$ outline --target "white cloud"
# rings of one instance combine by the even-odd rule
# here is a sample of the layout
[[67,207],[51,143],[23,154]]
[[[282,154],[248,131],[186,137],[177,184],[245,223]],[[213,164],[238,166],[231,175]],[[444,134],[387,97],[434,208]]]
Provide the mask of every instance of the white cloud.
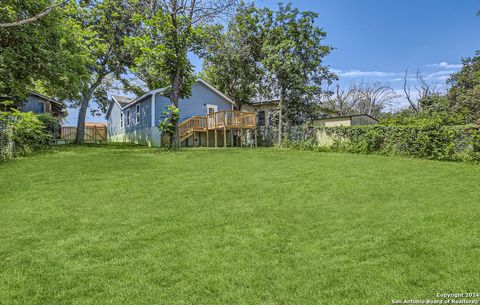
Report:
[[438,63],[426,65],[426,67],[431,67],[447,69],[460,69],[462,66],[462,64],[450,64],[446,62],[441,62],[439,63]]
[[448,79],[453,73],[457,72],[457,70],[443,70],[445,71],[440,71],[427,74],[425,77],[426,80],[433,80],[444,81]]
[[371,71],[351,70],[347,70],[345,71],[333,69],[332,71],[337,74],[341,77],[351,78],[362,77],[390,77],[395,76],[398,74],[396,73],[387,72],[375,71]]

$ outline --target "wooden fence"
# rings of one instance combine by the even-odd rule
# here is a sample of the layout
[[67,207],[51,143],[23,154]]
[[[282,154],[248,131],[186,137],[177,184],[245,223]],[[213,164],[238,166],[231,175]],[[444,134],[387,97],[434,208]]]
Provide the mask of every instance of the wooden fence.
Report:
[[[105,143],[107,140],[107,126],[86,126],[84,132],[84,143]],[[76,137],[77,131],[77,127],[61,126],[60,139],[68,143],[74,142]]]

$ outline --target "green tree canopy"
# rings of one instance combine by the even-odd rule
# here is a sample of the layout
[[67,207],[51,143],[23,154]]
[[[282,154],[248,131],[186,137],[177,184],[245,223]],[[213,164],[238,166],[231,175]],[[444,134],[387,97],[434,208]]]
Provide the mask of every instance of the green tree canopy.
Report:
[[459,72],[452,74],[448,82],[451,86],[451,87],[448,93],[448,97],[450,101],[450,111],[463,113],[468,123],[472,123],[476,120],[480,118],[480,56],[477,52],[477,55],[471,58],[467,58],[463,60],[463,67]]
[[[36,90],[61,99],[74,97],[77,93],[82,81],[86,76],[85,59],[85,54],[80,46],[81,43],[75,33],[71,23],[65,18],[67,13],[63,10],[54,10],[34,22],[16,26],[0,28],[0,95],[6,96],[16,99],[23,99],[30,90]],[[51,1],[43,0],[26,0],[22,1],[8,0],[3,0],[0,15],[1,22],[9,22],[18,20],[25,16],[33,16],[51,5]]]
[[[198,53],[199,47],[197,42],[202,39],[206,27],[212,25],[217,16],[229,9],[235,4],[236,0],[207,0],[203,1],[189,0],[173,0],[169,1],[151,0],[137,0],[136,4],[143,9],[137,14],[135,19],[139,26],[139,35],[134,38],[130,39],[128,43],[134,54],[134,64],[131,70],[144,81],[150,89],[162,87],[167,87],[171,102],[174,107],[178,107],[179,98],[189,97],[194,79],[193,67],[188,57],[189,52]],[[170,139],[170,148],[175,149],[180,148],[178,129],[178,122],[175,122]]]
[[272,97],[279,98],[279,143],[282,139],[283,113],[287,115],[288,120],[294,120],[300,116],[308,114],[313,96],[320,93],[322,83],[326,82],[330,83],[335,77],[323,63],[323,59],[331,52],[332,47],[322,44],[327,34],[315,24],[319,14],[312,12],[302,12],[295,8],[294,9],[290,3],[286,5],[280,4],[277,12],[265,8],[265,19],[263,20],[265,35],[262,48],[263,56],[262,64],[266,73],[265,83],[269,85],[269,91]]
[[88,77],[84,81],[78,93],[78,97],[73,102],[73,106],[80,108],[78,117],[76,142],[79,144],[83,143],[85,118],[88,107],[93,98],[100,103],[99,107],[105,111],[107,100],[106,95],[109,89],[104,87],[110,83],[112,77],[119,78],[126,71],[132,59],[125,45],[125,38],[130,36],[134,29],[132,18],[135,7],[123,0],[111,0],[85,1],[81,0],[73,3],[68,10],[70,16],[69,20],[76,35],[81,42],[82,52],[86,54],[85,68],[88,72]]
[[236,13],[228,25],[226,32],[222,32],[221,29],[210,33],[208,43],[203,56],[205,60],[202,75],[208,81],[214,85],[235,101],[238,108],[245,104],[249,104],[255,96],[258,96],[262,89],[261,84],[264,72],[261,65],[264,34],[261,23],[263,11],[251,4],[241,3],[237,9]]

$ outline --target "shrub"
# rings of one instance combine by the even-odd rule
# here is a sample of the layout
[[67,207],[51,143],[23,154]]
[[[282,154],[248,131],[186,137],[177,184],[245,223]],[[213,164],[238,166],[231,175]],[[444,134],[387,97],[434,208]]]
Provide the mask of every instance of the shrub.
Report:
[[447,112],[428,112],[426,111],[413,115],[409,113],[403,113],[387,118],[381,120],[379,125],[390,126],[399,126],[422,127],[431,127],[450,126],[454,126],[461,125],[465,124],[465,116],[457,113],[455,114]]
[[31,112],[24,113],[14,109],[13,111],[0,113],[0,122],[1,128],[0,132],[1,136],[0,147],[1,157],[3,160],[14,157],[25,155],[31,152],[40,150],[51,143],[52,136],[45,131],[45,125],[40,120],[37,115]]
[[61,119],[53,116],[53,115],[49,113],[44,113],[46,114],[40,114],[38,115],[38,119],[42,122],[45,127],[45,131],[49,134],[55,139],[59,137],[59,135],[61,127]]
[[[369,126],[335,127],[316,127],[313,134],[299,141],[286,141],[284,146],[299,149],[314,149],[367,154],[376,154],[398,156],[404,156],[436,160],[480,162],[480,129],[475,127],[455,126],[426,127],[371,125]],[[319,133],[327,136],[331,141],[327,144],[320,144],[316,141]]]

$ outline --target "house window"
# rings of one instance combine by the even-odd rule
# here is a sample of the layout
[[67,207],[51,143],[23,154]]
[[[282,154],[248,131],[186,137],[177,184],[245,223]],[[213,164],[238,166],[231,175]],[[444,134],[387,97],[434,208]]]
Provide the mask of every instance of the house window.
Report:
[[258,126],[265,126],[265,111],[259,111],[258,114]]
[[120,113],[120,128],[124,128],[124,114],[122,113]]
[[129,127],[130,125],[130,109],[127,109],[126,114],[126,126]]
[[218,106],[216,105],[212,105],[208,104],[206,105],[207,107],[207,114],[209,114],[214,113],[218,111]]
[[140,104],[137,104],[136,107],[136,123],[140,123]]

